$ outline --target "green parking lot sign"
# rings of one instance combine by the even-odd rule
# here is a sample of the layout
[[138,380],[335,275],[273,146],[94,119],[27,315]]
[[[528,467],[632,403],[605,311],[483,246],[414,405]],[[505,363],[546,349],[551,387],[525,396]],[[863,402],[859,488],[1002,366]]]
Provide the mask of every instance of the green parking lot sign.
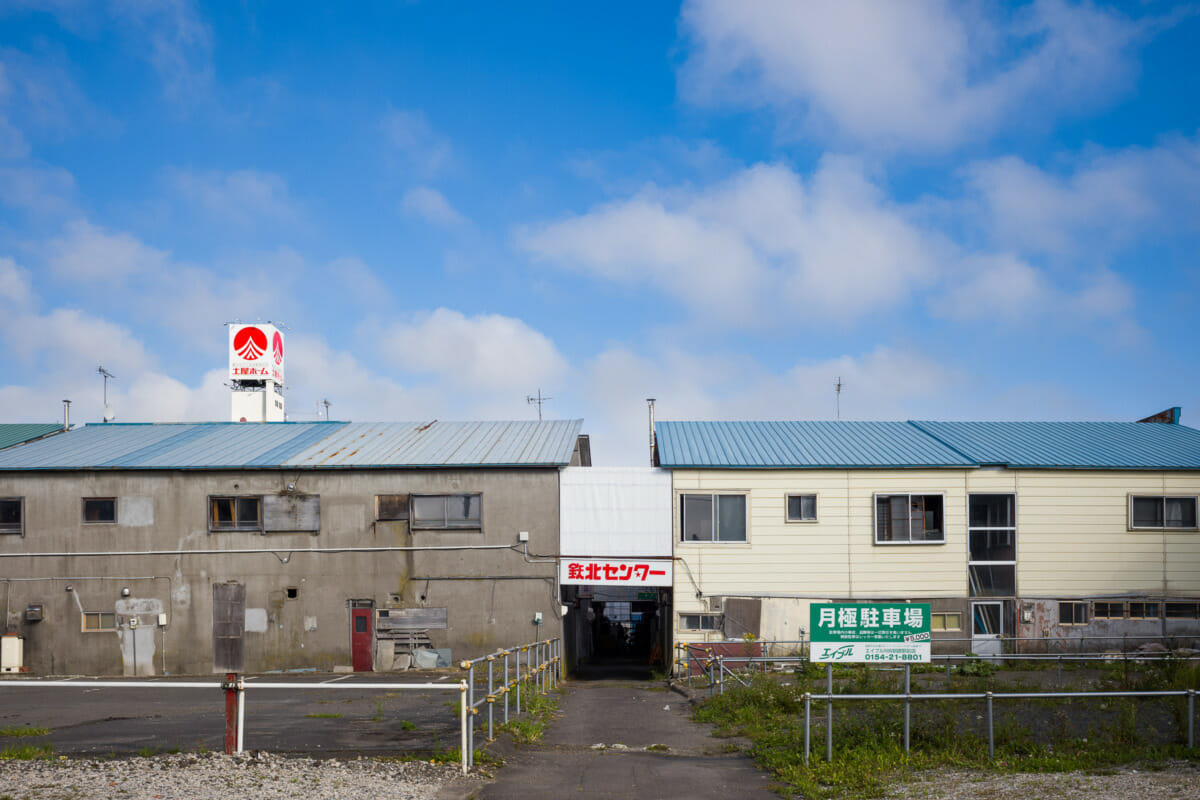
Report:
[[815,603],[810,606],[810,661],[821,663],[929,663],[931,652],[930,605],[905,603]]

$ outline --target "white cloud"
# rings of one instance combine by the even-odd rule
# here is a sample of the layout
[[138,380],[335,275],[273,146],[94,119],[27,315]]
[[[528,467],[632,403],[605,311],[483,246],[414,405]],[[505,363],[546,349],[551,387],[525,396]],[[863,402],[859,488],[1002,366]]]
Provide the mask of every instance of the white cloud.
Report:
[[415,373],[433,375],[449,386],[481,391],[528,392],[561,376],[566,372],[566,362],[551,340],[518,319],[492,314],[469,317],[455,310],[440,308],[430,313],[419,315],[410,322],[395,325],[383,331],[379,338],[379,350],[391,361],[401,368]]
[[442,193],[430,187],[421,186],[412,189],[405,193],[400,206],[406,213],[416,216],[436,225],[444,227],[457,227],[462,225],[467,221],[449,202]]
[[823,4],[765,0],[730,3],[719,0],[688,0],[681,11],[680,28],[692,51],[678,73],[682,95],[696,104],[772,108],[787,124],[797,120],[807,130],[890,147],[944,147],[1015,124],[1014,110],[1021,107],[1020,125],[1030,121],[1030,108],[1043,116],[1102,103],[1129,86],[1135,70],[1127,52],[1140,29],[1128,20],[1089,4],[1073,5],[1057,0],[1041,0],[1010,13],[987,16],[978,6],[938,0],[922,3],[883,3],[854,0]]
[[1033,251],[1068,256],[1094,251],[1098,246],[1114,247],[1166,230],[1177,233],[1200,228],[1194,209],[1200,206],[1200,138],[1167,140],[1155,147],[1096,152],[1078,158],[1064,174],[1051,173],[1014,156],[972,164],[965,171],[970,196],[980,204],[977,217],[996,241]]
[[[0,113],[0,160],[10,160],[23,159],[29,155],[29,146],[20,130],[13,126],[4,115]],[[0,79],[4,78],[2,72],[0,72]]]
[[128,233],[110,231],[83,220],[77,220],[67,224],[64,235],[50,241],[45,247],[47,264],[53,272],[61,278],[86,281],[119,281],[132,275],[161,273],[169,262],[169,253],[146,245]]
[[433,130],[424,113],[419,110],[390,109],[381,120],[381,128],[388,143],[405,158],[409,167],[420,175],[433,175],[448,166],[452,159],[452,149],[448,140]]
[[922,232],[866,178],[861,164],[846,158],[826,158],[808,183],[785,166],[758,165],[708,189],[662,192],[651,186],[631,199],[597,207],[587,214],[517,232],[518,244],[539,259],[622,283],[650,283],[716,322],[738,325],[859,317],[874,310],[904,303],[913,289],[931,281],[938,275],[939,253],[944,247],[939,237]]
[[33,293],[31,279],[29,272],[18,265],[10,258],[0,256],[0,303],[9,303],[9,310],[5,313],[13,313],[17,310],[23,308],[27,309],[33,303]]
[[172,186],[184,199],[203,210],[210,217],[248,227],[265,221],[286,222],[295,220],[298,214],[283,178],[276,174],[253,170],[217,171],[202,171],[170,168],[166,172],[167,178]]
[[156,72],[168,100],[185,105],[206,97],[211,89],[214,71],[212,61],[212,32],[187,0],[110,0],[112,15],[139,39],[137,51],[148,60]]
[[71,209],[76,187],[73,176],[66,170],[55,167],[47,167],[24,164],[10,167],[0,167],[0,202],[10,207],[39,214],[56,215],[67,213]]

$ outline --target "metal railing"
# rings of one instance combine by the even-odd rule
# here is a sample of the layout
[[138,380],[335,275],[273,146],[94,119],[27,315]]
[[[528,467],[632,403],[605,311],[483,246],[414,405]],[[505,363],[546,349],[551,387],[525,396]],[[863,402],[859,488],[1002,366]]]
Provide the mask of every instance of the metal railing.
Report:
[[[465,764],[470,767],[474,762],[475,718],[483,706],[487,708],[487,742],[495,741],[495,715],[497,702],[503,700],[503,725],[507,725],[510,718],[510,693],[515,701],[515,715],[522,714],[522,684],[526,684],[541,695],[555,688],[562,678],[562,639],[554,638],[494,652],[476,659],[460,661],[460,667],[468,674],[465,680],[468,721],[464,723],[464,742]],[[486,690],[482,684],[486,675]]]
[[97,681],[21,679],[0,681],[0,688],[33,687],[58,687],[79,689],[110,688],[114,689],[145,688],[161,690],[178,689],[220,689],[226,693],[226,753],[242,753],[244,749],[245,690],[363,690],[460,692],[459,708],[462,770],[465,775],[470,765],[468,750],[468,683],[464,679],[457,684],[372,682],[368,683],[322,683],[256,682],[248,684],[239,677],[232,680],[218,681]]

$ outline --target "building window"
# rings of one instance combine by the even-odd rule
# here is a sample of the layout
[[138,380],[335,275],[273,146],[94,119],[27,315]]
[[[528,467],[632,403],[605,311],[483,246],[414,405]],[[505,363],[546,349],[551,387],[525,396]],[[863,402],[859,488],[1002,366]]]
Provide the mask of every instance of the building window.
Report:
[[743,542],[747,541],[746,528],[746,494],[683,494],[681,498],[681,541],[690,542],[698,541]]
[[1088,621],[1087,611],[1089,605],[1085,602],[1065,601],[1058,604],[1059,610],[1059,621],[1060,625],[1086,625]]
[[1130,529],[1175,530],[1197,530],[1197,496],[1148,496],[1130,495]]
[[970,597],[1015,597],[1016,540],[1015,496],[1011,494],[971,494],[968,499],[968,577]]
[[117,503],[116,498],[83,498],[83,523],[117,523]]
[[1131,619],[1158,619],[1161,615],[1159,602],[1130,602],[1128,605],[1128,617]]
[[961,613],[957,612],[933,612],[931,615],[931,630],[938,631],[956,631],[961,630]]
[[409,496],[405,494],[394,494],[392,495],[376,495],[376,521],[409,521]]
[[813,494],[788,494],[786,498],[786,521],[791,522],[815,522],[817,518],[817,496]]
[[1125,607],[1123,602],[1098,601],[1093,603],[1093,617],[1099,619],[1123,619],[1125,616]]
[[98,632],[113,631],[117,630],[116,615],[110,612],[83,612],[82,619],[82,632]]
[[0,498],[0,534],[12,534],[23,535],[24,531],[23,526],[23,498]]
[[1194,602],[1168,602],[1164,604],[1165,606],[1165,617],[1169,619],[1196,619],[1200,618],[1200,603]]
[[410,510],[411,527],[415,529],[440,530],[465,529],[481,529],[481,493],[470,494],[426,495],[412,495]]
[[875,499],[875,544],[914,543],[943,543],[945,538],[942,495],[876,494]]
[[716,614],[679,614],[680,630],[692,630],[715,631],[722,629],[722,615]]
[[210,497],[210,530],[219,531],[229,530],[240,531],[254,531],[262,529],[261,506],[261,498],[256,496],[244,497]]

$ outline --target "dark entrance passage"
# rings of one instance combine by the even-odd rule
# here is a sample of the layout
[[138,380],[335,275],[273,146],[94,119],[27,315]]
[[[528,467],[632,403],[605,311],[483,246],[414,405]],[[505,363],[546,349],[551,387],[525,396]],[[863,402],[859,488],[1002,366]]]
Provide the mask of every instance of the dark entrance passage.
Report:
[[576,677],[647,677],[651,669],[665,670],[669,651],[670,589],[649,587],[565,586],[563,590],[563,600],[570,610],[566,619],[565,631],[569,649],[568,666]]

